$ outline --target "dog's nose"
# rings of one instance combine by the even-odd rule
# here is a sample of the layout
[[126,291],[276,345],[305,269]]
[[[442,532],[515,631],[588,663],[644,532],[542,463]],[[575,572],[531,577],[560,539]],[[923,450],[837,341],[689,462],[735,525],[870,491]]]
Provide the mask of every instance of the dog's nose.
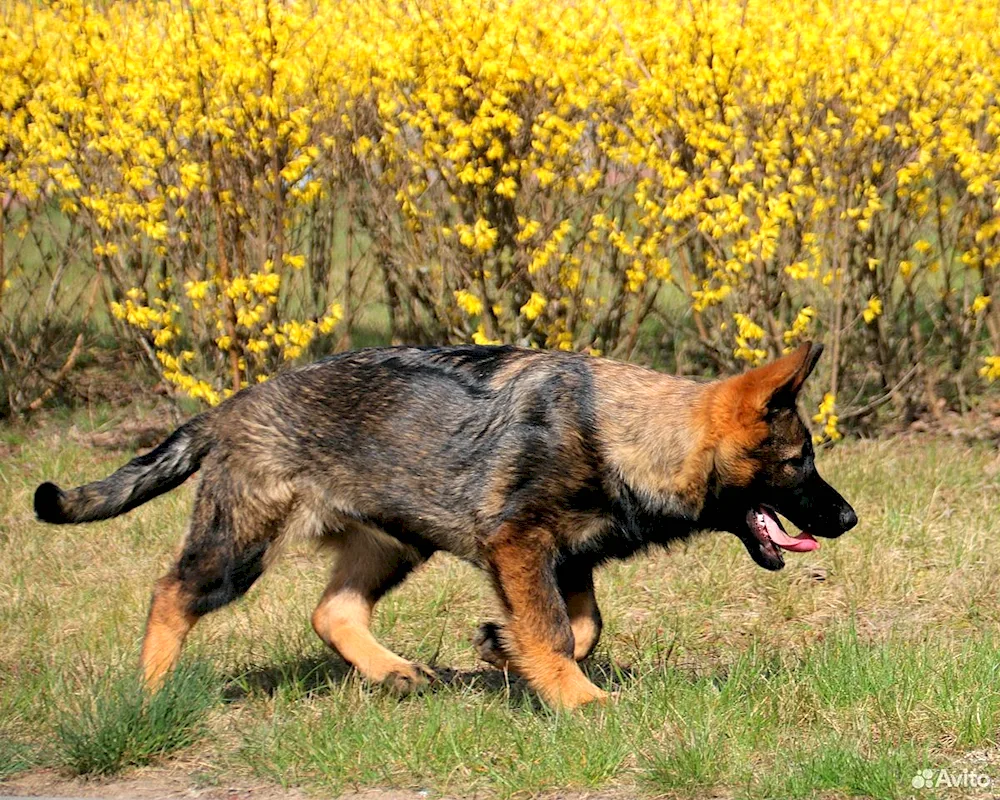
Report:
[[840,526],[842,533],[854,528],[858,521],[856,513],[850,506],[844,506],[840,512]]

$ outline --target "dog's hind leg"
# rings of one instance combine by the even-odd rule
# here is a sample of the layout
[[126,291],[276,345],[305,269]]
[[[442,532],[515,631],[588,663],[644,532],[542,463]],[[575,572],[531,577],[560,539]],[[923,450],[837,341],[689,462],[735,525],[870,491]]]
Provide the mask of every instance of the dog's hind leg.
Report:
[[511,666],[537,690],[546,702],[556,707],[571,708],[594,701],[603,702],[608,696],[585,676],[574,658],[574,634],[556,576],[554,544],[549,534],[541,529],[506,524],[485,543],[487,558],[495,586],[507,612],[507,620],[501,631],[503,651],[509,655]]
[[425,667],[406,660],[387,649],[375,639],[369,628],[373,607],[389,590],[403,581],[413,569],[426,559],[416,548],[403,544],[379,531],[359,526],[351,526],[334,539],[337,559],[330,581],[312,616],[312,625],[317,634],[368,680],[385,684],[398,693],[405,694],[425,686],[434,674]]
[[[593,568],[590,564],[580,564],[572,559],[561,564],[557,569],[557,579],[560,593],[565,603],[574,641],[574,660],[581,661],[588,657],[596,647],[602,630],[602,620],[594,591]],[[480,626],[473,643],[482,659],[500,669],[508,669],[510,657],[503,651],[501,628],[497,623],[487,622]]]
[[149,611],[141,654],[141,662],[145,684],[151,691],[159,688],[166,674],[176,663],[187,635],[199,617],[190,611],[190,599],[184,591],[183,584],[172,572],[157,581]]
[[265,570],[268,550],[281,530],[280,521],[288,509],[287,502],[262,497],[258,491],[252,497],[235,490],[231,480],[222,479],[204,480],[199,488],[189,532],[174,567],[157,582],[150,607],[141,654],[141,664],[146,686],[152,690],[159,688],[165,676],[176,665],[186,636],[199,618],[243,595]]

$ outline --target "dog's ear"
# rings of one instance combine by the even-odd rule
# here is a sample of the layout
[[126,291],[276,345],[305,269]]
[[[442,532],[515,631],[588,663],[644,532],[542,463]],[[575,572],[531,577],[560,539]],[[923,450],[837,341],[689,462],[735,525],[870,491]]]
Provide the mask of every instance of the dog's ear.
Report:
[[805,342],[793,352],[768,364],[749,371],[738,378],[747,397],[758,412],[765,413],[770,410],[794,405],[798,395],[805,381],[813,371],[824,348],[822,344],[809,342]]

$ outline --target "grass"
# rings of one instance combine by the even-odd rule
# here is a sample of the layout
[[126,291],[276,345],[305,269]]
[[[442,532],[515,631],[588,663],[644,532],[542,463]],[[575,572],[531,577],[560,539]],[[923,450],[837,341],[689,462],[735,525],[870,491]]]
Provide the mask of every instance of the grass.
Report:
[[37,760],[31,748],[0,731],[0,781],[9,776],[24,772],[28,770],[37,764]]
[[245,600],[209,617],[194,630],[187,653],[191,668],[158,710],[138,694],[131,677],[152,582],[166,570],[184,528],[192,494],[189,485],[114,521],[71,528],[44,527],[30,519],[30,493],[42,478],[71,485],[106,474],[129,456],[86,448],[72,434],[115,423],[113,411],[59,415],[35,430],[0,430],[0,775],[16,781],[21,771],[44,767],[89,774],[126,770],[150,760],[197,774],[210,764],[214,781],[253,780],[320,793],[389,786],[460,795],[519,797],[560,790],[685,797],[909,797],[912,777],[922,768],[975,769],[1000,781],[1000,543],[1000,481],[995,448],[934,439],[846,443],[820,456],[820,469],[855,504],[862,522],[856,530],[810,554],[788,554],[786,570],[773,575],[755,567],[734,537],[708,534],[683,547],[611,566],[598,576],[598,592],[607,628],[589,669],[594,679],[616,693],[611,705],[574,714],[551,713],[517,680],[477,663],[469,641],[478,622],[497,613],[486,581],[474,569],[440,554],[378,607],[375,631],[395,651],[435,665],[442,679],[435,691],[402,701],[365,685],[315,639],[307,619],[324,586],[328,556],[303,543],[291,546]]
[[150,696],[143,688],[134,669],[118,670],[104,673],[78,691],[69,693],[66,702],[56,711],[55,732],[56,759],[76,775],[95,775],[116,774],[128,767],[145,765],[196,742],[205,731],[205,718],[218,696],[211,671],[203,663],[193,667],[184,663],[171,675],[158,692]]

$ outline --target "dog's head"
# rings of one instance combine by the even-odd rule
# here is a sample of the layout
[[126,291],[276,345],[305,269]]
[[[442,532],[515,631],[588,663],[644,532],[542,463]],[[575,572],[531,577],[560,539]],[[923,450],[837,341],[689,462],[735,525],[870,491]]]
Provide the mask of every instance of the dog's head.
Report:
[[[738,536],[756,563],[773,571],[785,566],[780,549],[802,553],[820,547],[814,536],[834,538],[855,527],[858,518],[849,503],[820,476],[816,468],[811,434],[796,407],[797,396],[823,351],[822,345],[806,343],[790,354],[771,363],[720,383],[715,405],[716,414],[727,421],[715,452],[715,472],[718,481],[712,506],[715,525]],[[804,532],[795,538],[784,531],[778,515],[786,517]]]

